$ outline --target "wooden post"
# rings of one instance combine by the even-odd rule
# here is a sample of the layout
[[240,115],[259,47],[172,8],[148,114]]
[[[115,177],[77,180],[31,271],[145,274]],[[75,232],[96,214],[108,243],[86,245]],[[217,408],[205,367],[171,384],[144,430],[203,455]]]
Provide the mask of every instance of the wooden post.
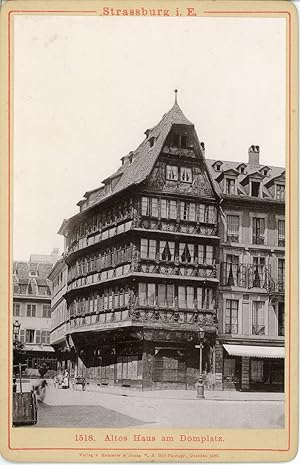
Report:
[[19,364],[19,374],[20,390],[21,395],[22,393],[22,373],[21,369],[22,371],[22,366],[20,362]]

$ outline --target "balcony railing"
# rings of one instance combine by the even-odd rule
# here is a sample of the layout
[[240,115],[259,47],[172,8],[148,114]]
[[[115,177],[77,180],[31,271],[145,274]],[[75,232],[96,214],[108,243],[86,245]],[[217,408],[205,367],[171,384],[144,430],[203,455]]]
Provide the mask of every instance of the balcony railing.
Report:
[[263,325],[253,325],[252,328],[252,334],[255,335],[264,335],[265,333],[265,326]]
[[226,324],[225,327],[225,333],[228,334],[237,334],[238,332],[238,324]]
[[264,245],[265,241],[265,239],[264,235],[253,235],[253,244],[262,245]]
[[238,233],[236,234],[227,234],[227,241],[230,242],[235,242],[235,243],[239,242],[239,235]]
[[237,264],[227,263],[222,262],[221,265],[221,286],[231,286],[247,288],[249,289],[254,287],[264,289],[271,291],[274,286],[274,282],[271,277],[269,267],[265,265]]
[[196,329],[198,324],[208,327],[214,331],[217,327],[216,310],[210,310],[204,309],[198,310],[165,308],[145,307],[136,306],[135,308],[120,309],[117,311],[103,311],[91,314],[82,314],[74,316],[68,321],[68,331],[78,331],[89,328],[94,329],[100,329],[102,324],[106,328],[109,326],[118,328],[121,322],[131,322],[142,323],[148,326],[160,324],[174,326],[187,325],[194,326]]

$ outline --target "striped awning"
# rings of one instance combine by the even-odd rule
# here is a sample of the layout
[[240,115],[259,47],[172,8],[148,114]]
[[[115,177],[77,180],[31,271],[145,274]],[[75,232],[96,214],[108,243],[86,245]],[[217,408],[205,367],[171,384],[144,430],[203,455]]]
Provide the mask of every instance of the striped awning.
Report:
[[284,358],[284,347],[265,346],[249,345],[227,344],[223,344],[223,346],[229,355],[236,356],[254,357],[259,358]]

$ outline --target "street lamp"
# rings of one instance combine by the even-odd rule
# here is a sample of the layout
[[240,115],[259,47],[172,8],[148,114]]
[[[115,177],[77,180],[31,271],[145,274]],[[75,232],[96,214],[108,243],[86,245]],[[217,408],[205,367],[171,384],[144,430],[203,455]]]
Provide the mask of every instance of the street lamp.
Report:
[[199,399],[203,399],[205,398],[204,393],[204,388],[202,370],[202,359],[203,341],[205,332],[203,328],[199,326],[199,350],[200,348],[199,355],[199,377],[198,381],[196,385],[197,393],[196,398]]
[[20,326],[22,325],[20,323],[17,319],[15,322],[14,320],[13,327],[14,340],[15,342],[19,341]]

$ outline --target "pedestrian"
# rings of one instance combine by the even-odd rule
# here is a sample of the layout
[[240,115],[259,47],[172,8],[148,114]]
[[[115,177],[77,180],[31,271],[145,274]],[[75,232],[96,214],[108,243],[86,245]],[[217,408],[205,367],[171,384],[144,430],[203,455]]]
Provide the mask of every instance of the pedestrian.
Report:
[[65,372],[63,376],[62,388],[64,389],[68,389],[69,387],[69,375],[68,370],[65,370]]
[[47,381],[45,380],[44,380],[39,384],[34,386],[33,389],[36,395],[36,399],[41,402],[43,402],[46,394]]

